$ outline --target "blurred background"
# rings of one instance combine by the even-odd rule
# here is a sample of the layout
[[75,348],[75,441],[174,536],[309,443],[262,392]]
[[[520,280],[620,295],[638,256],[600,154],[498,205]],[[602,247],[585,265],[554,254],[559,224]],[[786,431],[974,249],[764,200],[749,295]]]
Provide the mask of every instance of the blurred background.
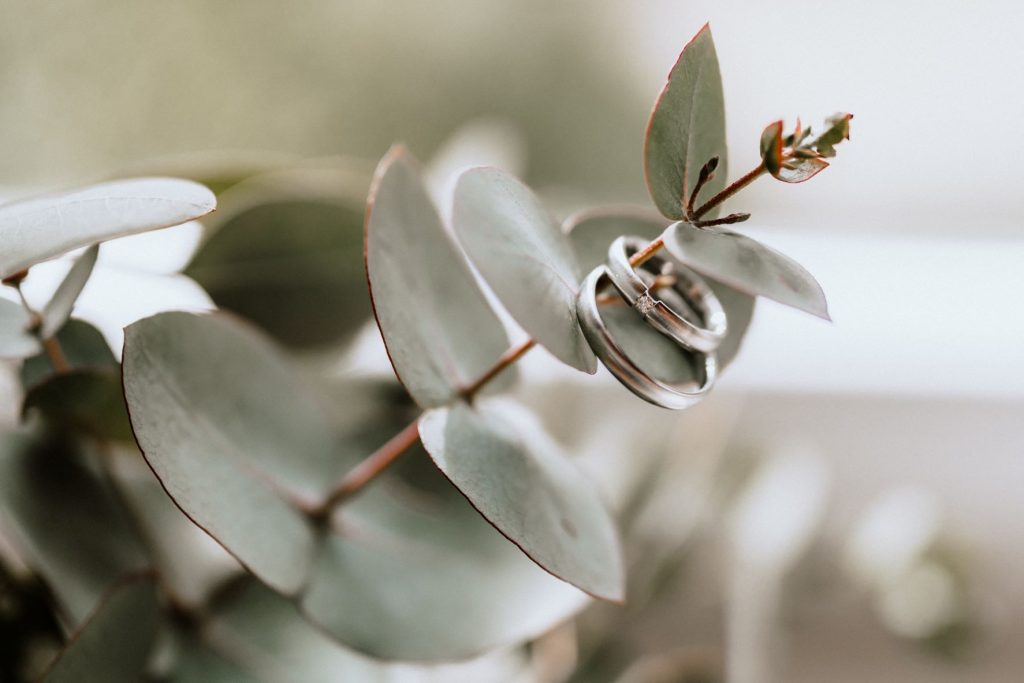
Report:
[[[353,207],[362,201],[372,166],[394,141],[403,141],[428,164],[440,198],[459,167],[484,161],[502,164],[540,191],[558,217],[598,204],[648,203],[641,173],[641,146],[649,109],[679,51],[706,20],[711,22],[724,78],[732,175],[757,165],[760,130],[777,118],[815,124],[836,111],[853,111],[852,137],[829,169],[803,186],[760,179],[730,206],[754,214],[744,230],[793,257],[816,275],[829,297],[833,325],[762,300],[742,352],[711,399],[679,419],[637,405],[611,379],[575,378],[536,353],[528,361],[524,396],[563,407],[554,429],[582,456],[597,480],[634,482],[633,527],[641,597],[624,609],[599,605],[574,626],[575,639],[556,632],[537,645],[557,679],[642,681],[715,680],[724,666],[739,680],[818,681],[1012,681],[1024,676],[1024,351],[1022,178],[1024,94],[1014,69],[1024,62],[1024,4],[997,0],[963,3],[898,0],[890,3],[562,2],[480,0],[130,3],[90,0],[51,3],[5,0],[0,35],[0,196],[13,197],[51,187],[144,173],[186,174],[225,191],[221,206],[240,206],[298,178],[318,191],[333,182]],[[105,249],[77,314],[97,324],[117,349],[120,326],[161,307],[209,308],[204,288],[174,273],[187,264],[205,229],[195,225]],[[357,355],[320,364],[386,371],[370,330],[357,339]],[[643,466],[665,473],[656,493],[644,494]],[[637,425],[662,439],[637,455]],[[34,272],[27,294],[41,298],[52,280]],[[193,268],[192,276],[210,293],[227,286]],[[642,559],[661,555],[671,571],[659,572]],[[593,409],[609,416],[593,435]],[[67,264],[46,264],[58,277]]]

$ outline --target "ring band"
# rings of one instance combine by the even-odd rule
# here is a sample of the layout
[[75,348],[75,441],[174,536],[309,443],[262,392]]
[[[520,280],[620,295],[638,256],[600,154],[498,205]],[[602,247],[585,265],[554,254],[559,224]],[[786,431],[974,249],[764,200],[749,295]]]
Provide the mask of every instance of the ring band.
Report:
[[[688,390],[682,386],[668,384],[651,377],[634,363],[625,352],[615,341],[601,316],[597,300],[597,292],[603,280],[609,276],[607,267],[603,265],[597,267],[584,279],[577,297],[577,315],[584,335],[595,354],[619,381],[628,389],[641,398],[653,404],[670,409],[679,410],[698,403],[708,392],[714,383],[717,372],[717,361],[714,353],[695,352],[696,357],[703,358],[703,381],[696,389]],[[686,362],[685,356],[693,352],[680,347],[680,360]]]
[[642,238],[624,236],[616,239],[608,249],[608,272],[611,282],[627,301],[656,329],[684,347],[703,352],[711,352],[719,347],[727,332],[727,316],[716,295],[702,278],[689,268],[656,254],[645,263],[661,268],[666,264],[670,265],[672,273],[684,288],[675,287],[700,318],[699,322],[694,322],[683,317],[679,312],[653,296],[647,283],[630,263],[630,257],[648,245]]

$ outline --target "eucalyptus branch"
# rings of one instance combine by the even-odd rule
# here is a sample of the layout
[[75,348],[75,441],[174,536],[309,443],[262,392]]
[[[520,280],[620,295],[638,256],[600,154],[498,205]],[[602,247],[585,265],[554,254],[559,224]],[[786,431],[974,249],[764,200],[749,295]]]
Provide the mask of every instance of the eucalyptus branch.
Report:
[[[326,519],[339,506],[356,494],[386,470],[419,441],[418,423],[421,416],[417,417],[382,446],[344,475],[324,501],[308,513],[315,519]],[[461,397],[469,403],[479,392],[506,369],[514,364],[538,344],[533,338],[507,350],[495,363],[476,380],[460,392]],[[665,245],[659,237],[629,259],[632,266],[638,266],[650,258]]]
[[712,209],[720,205],[759,177],[768,170],[763,162],[762,163],[721,191],[698,208],[690,217],[693,221],[697,221],[704,215]]

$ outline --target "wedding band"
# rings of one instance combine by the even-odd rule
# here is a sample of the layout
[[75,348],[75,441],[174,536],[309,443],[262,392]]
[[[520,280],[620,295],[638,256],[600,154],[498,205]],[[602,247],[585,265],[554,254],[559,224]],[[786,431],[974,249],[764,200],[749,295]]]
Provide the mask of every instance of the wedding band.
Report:
[[[704,280],[692,270],[659,254],[655,254],[635,269],[630,263],[630,257],[647,246],[647,241],[638,237],[623,236],[616,239],[608,249],[608,276],[614,286],[631,305],[656,329],[684,347],[703,352],[713,351],[720,345],[727,332],[727,316],[717,297]],[[696,312],[699,321],[689,320],[672,307],[651,295],[650,287],[638,270],[646,267],[649,272],[653,266],[654,275],[662,273],[676,277],[673,289],[680,294],[692,312]]]
[[607,267],[603,265],[597,267],[584,279],[577,297],[577,315],[584,335],[595,354],[616,378],[628,389],[641,398],[653,404],[669,409],[680,410],[699,402],[708,392],[715,381],[717,370],[717,361],[714,353],[692,352],[680,347],[680,361],[689,363],[687,356],[692,355],[703,359],[703,380],[696,388],[690,389],[695,383],[680,385],[668,384],[651,377],[638,366],[616,342],[605,324],[600,312],[597,299],[597,292],[609,275]]

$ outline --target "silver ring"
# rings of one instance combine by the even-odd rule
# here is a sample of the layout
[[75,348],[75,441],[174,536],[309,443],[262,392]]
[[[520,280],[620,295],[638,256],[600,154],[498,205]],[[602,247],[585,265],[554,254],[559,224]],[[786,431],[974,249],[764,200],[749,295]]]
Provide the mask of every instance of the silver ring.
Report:
[[667,384],[651,377],[633,362],[625,352],[615,341],[601,316],[597,300],[597,293],[603,281],[609,274],[606,265],[597,266],[584,280],[577,297],[577,315],[584,335],[595,354],[610,371],[625,387],[644,400],[665,408],[679,410],[698,403],[708,392],[716,379],[717,362],[715,353],[692,352],[680,347],[680,362],[688,362],[686,356],[692,353],[703,360],[703,382],[694,389],[690,390],[691,382],[684,386]]
[[667,267],[672,269],[665,273],[676,276],[677,284],[672,288],[681,295],[691,313],[696,313],[698,323],[687,319],[672,307],[652,296],[648,283],[630,263],[630,257],[647,246],[647,241],[638,237],[623,236],[616,239],[608,249],[608,271],[611,282],[627,301],[656,329],[684,347],[703,352],[710,352],[718,348],[727,333],[727,316],[717,297],[704,280],[692,270],[659,254],[653,256],[644,263],[660,272]]

